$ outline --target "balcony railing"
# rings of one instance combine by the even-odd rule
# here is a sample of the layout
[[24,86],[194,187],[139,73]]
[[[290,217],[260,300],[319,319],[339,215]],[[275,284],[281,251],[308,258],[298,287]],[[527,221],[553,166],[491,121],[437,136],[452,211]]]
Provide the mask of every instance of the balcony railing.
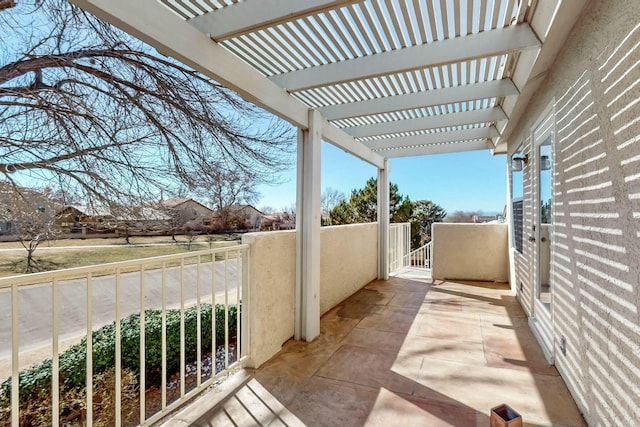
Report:
[[[86,267],[0,279],[0,324],[7,325],[0,330],[0,381],[4,380],[0,395],[0,419],[10,417],[12,427],[19,426],[32,398],[47,396],[43,405],[50,405],[50,425],[72,424],[70,418],[90,427],[105,408],[104,390],[95,381],[96,376],[113,369],[111,421],[114,425],[150,425],[236,367],[241,366],[247,358],[249,340],[244,325],[248,325],[248,244],[231,247]],[[70,390],[86,397],[71,410],[68,402]],[[132,400],[137,400],[137,410],[126,411],[124,406],[131,408]],[[104,361],[113,359],[113,367],[106,367]],[[81,378],[72,378],[71,374],[80,372]],[[159,361],[158,366],[150,366],[151,360]],[[127,381],[133,379],[133,388]]]
[[426,269],[431,269],[431,241],[421,247],[414,250],[407,254],[403,258],[403,267],[412,267]]
[[406,255],[410,252],[411,242],[411,227],[410,223],[394,223],[389,225],[389,270],[392,272],[406,266],[405,261]]

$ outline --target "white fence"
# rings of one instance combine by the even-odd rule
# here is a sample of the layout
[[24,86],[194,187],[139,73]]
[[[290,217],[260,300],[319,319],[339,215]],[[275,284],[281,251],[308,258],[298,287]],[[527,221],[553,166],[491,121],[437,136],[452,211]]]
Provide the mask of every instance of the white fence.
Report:
[[404,256],[403,263],[403,267],[412,267],[424,269],[431,269],[431,241],[423,246],[412,251]]
[[389,271],[392,272],[404,267],[404,260],[406,256],[410,251],[411,247],[411,227],[410,223],[392,223],[389,227]]
[[[106,372],[102,362],[105,357],[114,359],[113,403],[109,423],[118,426],[130,424],[150,425],[245,361],[249,352],[247,330],[248,320],[248,245],[238,245],[224,248],[21,276],[0,278],[0,356],[0,381],[5,381],[0,393],[0,418],[10,417],[12,427],[21,426],[21,416],[26,416],[28,400],[35,396],[32,390],[36,375],[28,375],[33,364],[39,365],[41,382],[43,371],[47,387],[51,385],[50,398],[38,406],[50,406],[50,425],[92,425],[105,410],[105,397],[96,395],[103,392],[94,381],[94,376]],[[69,410],[68,391],[76,388],[69,386],[68,369],[73,363],[80,364],[83,377],[80,381],[84,402]],[[127,378],[133,378],[138,409],[127,412],[133,404]],[[102,341],[93,338],[113,333],[113,348],[105,348]],[[131,355],[130,342],[136,342],[140,353]],[[160,366],[148,366],[150,359],[161,360]],[[42,395],[42,383],[36,386]],[[168,369],[178,366],[174,373]]]

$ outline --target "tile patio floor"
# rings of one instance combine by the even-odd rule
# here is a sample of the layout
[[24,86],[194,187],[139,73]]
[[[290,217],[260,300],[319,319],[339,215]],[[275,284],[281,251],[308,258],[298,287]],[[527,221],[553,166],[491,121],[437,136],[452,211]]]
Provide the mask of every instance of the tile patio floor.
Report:
[[528,326],[524,312],[505,284],[477,282],[441,282],[410,275],[399,275],[386,281],[374,281],[322,317],[320,337],[311,343],[288,341],[279,353],[257,370],[242,372],[236,379],[237,387],[227,396],[212,391],[204,395],[166,424],[173,426],[381,426],[489,426],[489,408],[505,402],[522,415],[526,426],[583,426],[584,422],[556,369],[548,366]]

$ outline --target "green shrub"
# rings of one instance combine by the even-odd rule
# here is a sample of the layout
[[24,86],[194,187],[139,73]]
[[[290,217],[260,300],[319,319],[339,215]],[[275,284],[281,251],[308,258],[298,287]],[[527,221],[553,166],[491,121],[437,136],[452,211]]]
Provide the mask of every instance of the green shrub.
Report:
[[[162,364],[162,316],[159,310],[150,309],[145,311],[145,357],[146,387],[153,385],[160,385]],[[86,383],[86,336],[80,342],[59,355],[60,386],[65,390],[83,388]],[[140,360],[140,313],[135,313],[121,320],[121,355],[122,367],[136,374],[139,382]],[[115,367],[115,321],[94,331],[92,335],[94,374],[100,374]],[[34,398],[43,390],[50,390],[52,371],[52,360],[48,359],[33,367],[20,372],[20,400]],[[180,364],[180,310],[174,309],[166,311],[166,342],[167,376],[179,370]],[[185,308],[185,358],[187,363],[197,360],[197,307]],[[212,351],[211,341],[212,327],[211,322],[212,308],[210,304],[201,304],[201,337],[202,353],[207,353]],[[217,304],[215,308],[216,347],[225,343],[225,306]],[[237,306],[228,306],[229,341],[237,335]],[[8,407],[11,391],[11,377],[0,385],[0,407]]]
[[[93,390],[93,427],[99,427],[113,426],[115,422],[115,369],[111,368],[103,373],[94,375]],[[51,383],[47,387],[41,389],[29,399],[20,401],[19,426],[46,427],[52,425],[52,408]],[[87,423],[82,421],[86,416],[86,388],[62,390],[59,395],[60,425],[67,426],[82,426]],[[123,368],[121,376],[121,404],[120,408],[123,421],[133,418],[138,409],[138,382],[134,373]],[[0,427],[11,427],[11,408],[7,405],[0,405]]]

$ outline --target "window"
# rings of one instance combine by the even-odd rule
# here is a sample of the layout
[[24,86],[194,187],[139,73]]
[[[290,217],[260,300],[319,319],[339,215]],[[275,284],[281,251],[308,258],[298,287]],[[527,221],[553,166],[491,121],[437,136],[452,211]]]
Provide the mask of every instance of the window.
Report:
[[519,254],[523,252],[523,198],[524,190],[523,171],[527,158],[524,154],[521,145],[511,157],[510,172],[511,170],[511,198],[512,226],[513,234],[511,244]]

